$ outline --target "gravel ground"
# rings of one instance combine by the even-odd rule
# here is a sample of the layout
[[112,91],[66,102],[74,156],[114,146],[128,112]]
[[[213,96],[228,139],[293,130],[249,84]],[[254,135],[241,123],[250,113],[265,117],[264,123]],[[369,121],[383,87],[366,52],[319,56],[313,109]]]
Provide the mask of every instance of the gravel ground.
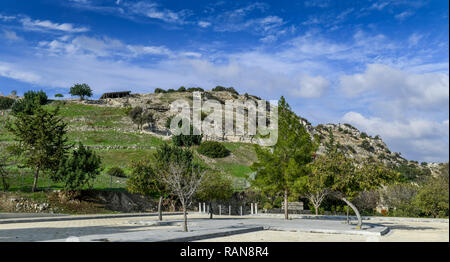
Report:
[[388,221],[384,221],[378,224],[381,224],[390,227],[390,232],[386,235],[380,237],[352,235],[333,234],[313,233],[290,232],[276,231],[263,231],[211,239],[201,241],[203,242],[287,242],[449,242],[449,223],[419,222],[410,222]]
[[[377,223],[390,228],[390,232],[386,235],[382,236],[370,236],[335,234],[294,232],[284,231],[271,231],[269,230],[204,240],[205,241],[246,242],[260,241],[264,242],[268,241],[277,242],[285,241],[290,242],[366,242],[384,242],[397,241],[404,242],[411,241],[428,242],[432,241],[449,242],[449,223],[392,221],[388,220],[377,222]],[[177,228],[172,226],[165,227],[130,224],[130,220],[156,220],[157,217],[146,217],[122,218],[86,219],[67,221],[54,221],[0,224],[0,242],[5,241],[45,241],[57,239],[64,239],[70,236],[84,236],[98,234],[119,234],[128,232],[145,231],[160,229]],[[180,220],[183,216],[166,216],[164,220]],[[206,218],[206,215],[191,214],[188,218]],[[232,217],[241,219],[243,217]]]

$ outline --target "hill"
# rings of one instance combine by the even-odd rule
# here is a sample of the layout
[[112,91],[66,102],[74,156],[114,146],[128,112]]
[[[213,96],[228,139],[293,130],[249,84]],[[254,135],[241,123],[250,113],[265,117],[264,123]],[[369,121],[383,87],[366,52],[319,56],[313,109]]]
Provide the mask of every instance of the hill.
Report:
[[[132,161],[145,159],[165,140],[170,141],[170,132],[166,126],[167,119],[174,115],[169,111],[171,102],[180,99],[185,99],[192,107],[192,92],[180,92],[137,94],[133,94],[127,97],[80,101],[76,100],[61,100],[53,101],[44,107],[51,108],[60,107],[60,113],[69,125],[69,140],[74,143],[79,142],[96,149],[103,159],[105,170],[95,181],[94,188],[99,189],[108,189],[112,188],[123,189],[126,184],[126,178],[110,177],[105,174],[110,167],[122,167],[126,173],[130,172],[129,165]],[[321,143],[318,153],[323,153],[324,145],[330,138],[330,132],[343,151],[349,156],[358,160],[369,158],[380,160],[394,168],[401,168],[407,172],[411,169],[420,174],[436,173],[441,164],[433,163],[424,163],[420,164],[416,161],[409,161],[403,158],[400,153],[391,152],[379,136],[371,137],[348,124],[320,124],[314,127],[307,119],[301,118],[303,124],[312,136],[320,139]],[[212,159],[196,153],[196,157],[217,172],[232,176],[237,190],[241,190],[249,185],[248,180],[252,172],[250,166],[256,159],[251,136],[223,136],[221,137],[208,137],[207,140],[216,140],[222,142],[231,153],[228,157],[217,159]],[[129,109],[139,106],[154,113],[155,123],[154,127],[144,126],[143,130],[138,130],[128,116]],[[240,95],[235,92],[223,91],[206,91],[202,93],[203,99],[214,99],[222,103],[228,99],[241,101],[252,100],[257,101],[258,97],[246,94]],[[17,170],[12,187],[18,189],[31,182],[31,176],[26,176],[27,170],[23,171]],[[9,114],[0,115],[0,143],[12,143],[12,137],[4,130],[4,123]],[[43,178],[40,183],[43,187],[47,186],[54,188],[60,187]]]

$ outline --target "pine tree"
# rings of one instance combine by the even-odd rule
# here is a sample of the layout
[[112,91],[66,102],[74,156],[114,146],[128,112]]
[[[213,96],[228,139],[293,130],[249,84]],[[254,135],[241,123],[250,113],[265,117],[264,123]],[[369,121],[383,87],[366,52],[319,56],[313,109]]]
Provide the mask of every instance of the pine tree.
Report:
[[312,155],[317,146],[312,141],[310,136],[300,121],[300,118],[293,112],[283,97],[281,97],[278,104],[278,140],[276,145],[270,148],[263,148],[257,145],[255,146],[258,159],[251,167],[256,173],[254,185],[262,190],[262,191],[272,195],[282,194],[284,199],[285,213],[285,219],[288,219],[288,199],[291,194],[295,192],[295,182],[300,178],[308,174],[308,165],[312,160]]
[[39,106],[33,110],[33,114],[18,114],[13,122],[9,121],[6,126],[7,130],[11,132],[14,136],[15,141],[17,141],[15,152],[22,158],[24,166],[34,169],[34,180],[32,188],[33,193],[36,190],[40,171],[55,173],[59,165],[60,160],[63,159],[66,153],[69,148],[67,134],[67,124],[58,115],[59,107],[52,111],[48,111]]

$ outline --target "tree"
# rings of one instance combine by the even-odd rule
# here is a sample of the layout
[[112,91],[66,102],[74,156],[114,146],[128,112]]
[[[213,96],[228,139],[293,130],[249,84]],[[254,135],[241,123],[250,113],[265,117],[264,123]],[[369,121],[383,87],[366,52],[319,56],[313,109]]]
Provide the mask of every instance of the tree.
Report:
[[[194,128],[192,124],[187,125],[184,131],[183,129],[179,135],[173,135],[172,137],[172,141],[175,145],[183,147],[190,147],[194,145],[200,145],[203,137],[203,135],[194,135]],[[181,127],[182,119],[178,117],[176,118],[174,119],[173,117],[167,119],[166,125],[168,124],[170,129],[170,122],[167,122],[172,120],[173,119],[178,122],[179,127]],[[189,128],[189,132],[186,131],[187,128]],[[189,122],[190,124],[190,120],[186,120]],[[189,133],[190,134],[185,134],[185,133]]]
[[5,110],[10,109],[13,104],[14,104],[15,100],[11,98],[2,96],[0,96],[0,110]]
[[54,182],[64,182],[64,190],[80,190],[87,185],[90,189],[93,186],[88,183],[94,180],[98,176],[102,170],[101,163],[101,159],[95,152],[90,149],[85,147],[82,143],[78,143],[78,148],[72,151],[70,156],[61,161],[59,165],[58,170],[53,177]]
[[57,98],[63,98],[64,96],[63,95],[58,93],[58,94],[53,95]]
[[228,177],[221,174],[209,173],[205,175],[202,183],[201,183],[198,191],[196,195],[201,200],[208,201],[210,209],[210,219],[214,218],[213,217],[213,213],[212,202],[219,201],[224,201],[228,200],[232,197],[233,193],[233,189],[232,180]]
[[399,174],[387,168],[382,164],[377,162],[372,162],[366,161],[357,165],[352,159],[346,157],[344,153],[338,150],[338,146],[335,145],[331,147],[329,151],[324,155],[319,156],[315,161],[314,165],[318,167],[318,172],[321,172],[330,177],[330,189],[334,196],[345,202],[356,214],[358,221],[357,228],[361,228],[362,224],[362,220],[359,212],[355,205],[352,204],[351,200],[360,192],[378,188],[384,183],[392,181],[397,178]]
[[137,125],[139,130],[142,130],[144,124],[148,123],[151,127],[152,126],[155,120],[154,118],[154,114],[153,113],[149,111],[145,111],[142,107],[135,107],[129,112],[129,116],[136,125]]
[[207,141],[202,143],[201,143],[197,150],[200,154],[204,155],[211,158],[222,158],[227,156],[230,155],[230,151],[222,144],[218,142],[214,141]]
[[318,214],[319,208],[321,204],[325,198],[330,192],[330,188],[332,179],[328,173],[321,171],[323,162],[319,160],[312,163],[311,168],[310,175],[302,177],[296,182],[296,186],[300,194],[308,198],[314,207],[316,216]]
[[18,115],[20,113],[29,114],[27,115],[33,114],[36,108],[46,104],[48,102],[48,98],[45,92],[41,91],[29,91],[24,94],[24,98],[16,101],[11,108],[14,115]]
[[191,150],[175,146],[170,146],[165,143],[158,149],[156,155],[157,171],[160,178],[165,183],[172,194],[177,196],[181,203],[183,209],[184,221],[184,231],[188,232],[187,221],[187,208],[193,195],[195,194],[202,180],[203,174],[204,172],[200,165],[194,161],[193,154]]
[[132,163],[131,167],[132,169],[131,174],[127,182],[127,190],[132,193],[136,193],[154,197],[159,197],[158,210],[158,216],[159,220],[162,220],[162,203],[163,197],[167,196],[167,186],[163,183],[152,165],[150,163],[153,161],[148,160],[144,161],[136,161]]
[[16,163],[12,161],[10,153],[8,151],[6,146],[0,145],[0,177],[3,188],[6,192],[8,190],[10,185],[9,184],[8,180],[9,172],[8,168]]
[[431,216],[435,218],[440,217],[449,217],[449,176],[447,171],[447,174],[442,174],[435,177],[429,177],[427,181],[419,191],[416,197],[413,202],[418,207],[421,212],[427,216]]
[[37,107],[32,115],[19,113],[13,122],[7,121],[6,129],[14,135],[14,139],[17,143],[16,145],[18,154],[23,158],[24,166],[34,169],[35,174],[32,189],[33,193],[36,189],[40,171],[51,171],[56,172],[60,161],[64,158],[65,154],[70,147],[67,143],[68,139],[66,135],[67,131],[67,124],[58,115],[59,107],[52,111],[47,111],[41,107]]
[[285,209],[285,219],[288,219],[288,199],[289,195],[295,192],[295,183],[299,178],[308,174],[308,165],[312,160],[312,155],[316,148],[316,144],[312,142],[311,138],[304,127],[301,123],[299,117],[293,113],[283,97],[281,97],[278,104],[278,140],[276,145],[270,148],[263,148],[258,145],[255,145],[258,161],[253,164],[252,168],[256,173],[254,185],[259,188],[264,192],[274,195],[279,194],[283,194]]
[[76,84],[71,87],[69,93],[73,96],[79,96],[80,98],[80,100],[84,100],[85,97],[91,97],[93,94],[92,90],[89,85],[88,85],[84,83],[82,84]]

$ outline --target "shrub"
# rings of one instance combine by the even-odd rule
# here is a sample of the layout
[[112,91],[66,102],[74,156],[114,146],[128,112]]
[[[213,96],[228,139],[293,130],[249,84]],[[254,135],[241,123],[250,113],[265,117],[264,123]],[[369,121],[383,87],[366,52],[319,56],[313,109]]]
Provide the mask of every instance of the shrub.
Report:
[[24,98],[20,100],[17,100],[12,106],[12,111],[15,116],[19,113],[24,113],[29,115],[33,114],[34,110],[38,107],[47,103],[48,102],[48,98],[45,92],[43,91],[29,91],[24,94]]
[[53,95],[57,98],[60,98],[65,97],[63,95],[58,93],[58,94]]
[[236,95],[239,95],[239,93],[232,87],[227,88],[222,86],[216,86],[216,87],[211,90],[212,91],[216,91],[214,92],[221,91],[226,91]]
[[364,140],[359,146],[364,149],[370,152],[374,152],[375,150],[370,144],[367,140]]
[[169,89],[168,88],[167,93],[173,93],[177,91],[174,89]]
[[122,169],[119,167],[113,167],[111,168],[107,171],[107,175],[117,177],[126,178],[127,176],[123,169]]
[[368,137],[368,135],[364,132],[363,131],[360,135],[361,138],[364,139]]
[[163,89],[159,88],[156,88],[154,91],[154,93],[167,93],[167,91]]
[[74,150],[68,158],[61,161],[57,172],[53,180],[59,181],[64,183],[64,189],[69,190],[78,190],[82,189],[86,184],[90,189],[94,185],[90,184],[100,173],[102,169],[101,166],[101,159],[95,152],[90,149],[83,146],[83,144],[79,143],[78,149]]
[[189,92],[193,92],[197,91],[200,92],[204,92],[204,89],[203,89],[199,87],[190,87],[192,88],[188,88],[187,91]]
[[186,92],[186,88],[183,86],[182,86],[176,91],[179,92]]
[[5,110],[10,109],[13,104],[14,104],[15,100],[11,98],[7,97],[0,96],[0,110]]
[[222,158],[227,156],[231,153],[230,152],[224,145],[218,142],[214,141],[207,141],[203,143],[198,147],[197,151],[201,154],[211,158]]

